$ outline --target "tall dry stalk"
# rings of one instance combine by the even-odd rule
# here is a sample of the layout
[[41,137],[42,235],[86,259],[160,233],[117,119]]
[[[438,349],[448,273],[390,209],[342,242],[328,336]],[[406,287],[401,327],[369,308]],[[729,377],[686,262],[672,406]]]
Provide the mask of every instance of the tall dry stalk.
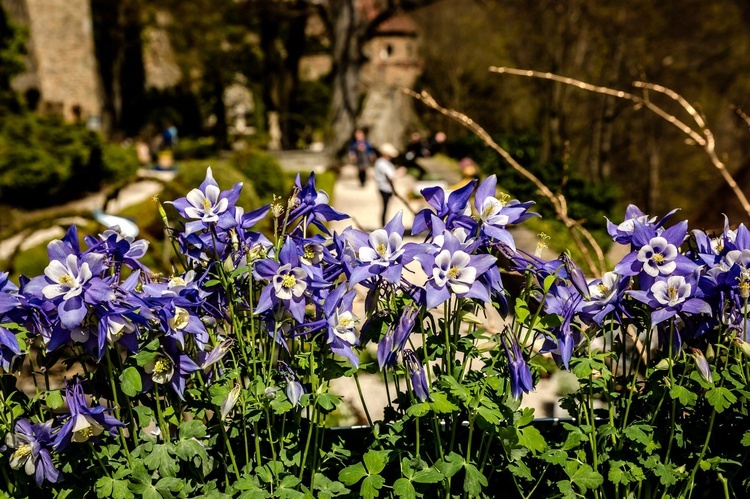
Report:
[[[589,231],[578,221],[571,218],[568,214],[567,202],[565,196],[560,193],[555,194],[537,177],[517,162],[509,153],[496,143],[482,127],[466,115],[457,111],[440,106],[432,96],[425,91],[418,93],[408,89],[403,89],[402,91],[442,114],[456,121],[474,133],[501,156],[508,164],[535,185],[541,194],[551,202],[557,217],[569,230],[576,245],[583,255],[591,275],[599,278],[606,270],[604,253]],[[596,262],[592,256],[592,250],[596,257]]]
[[514,68],[493,66],[488,69],[496,73],[514,75],[554,81],[592,92],[608,95],[632,101],[641,107],[645,107],[687,135],[695,145],[700,146],[706,153],[714,167],[718,170],[737,198],[746,214],[750,217],[750,204],[745,195],[716,153],[714,136],[701,115],[686,99],[676,92],[666,87],[660,85],[639,81],[632,83],[635,87],[663,94],[677,102],[688,114],[697,128],[692,127],[653,103],[649,100],[631,93],[606,87],[594,85],[578,80],[554,74]]

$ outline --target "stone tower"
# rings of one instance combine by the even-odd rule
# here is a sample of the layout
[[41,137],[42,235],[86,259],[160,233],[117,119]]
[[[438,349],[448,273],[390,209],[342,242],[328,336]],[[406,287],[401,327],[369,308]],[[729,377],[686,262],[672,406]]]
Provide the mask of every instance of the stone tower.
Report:
[[27,70],[13,81],[13,87],[18,91],[25,94],[29,103],[37,102],[37,108],[41,113],[61,115],[67,122],[84,121],[92,128],[99,128],[103,104],[94,48],[93,27],[90,0],[0,0],[3,6],[14,23],[26,27],[28,31],[27,48]]
[[411,18],[405,15],[398,15],[387,20],[379,26],[365,48],[368,63],[363,66],[361,74],[362,82],[366,89],[365,103],[358,125],[369,127],[369,140],[374,144],[390,143],[401,149],[408,129],[416,120],[412,98],[402,93],[400,88],[411,88],[422,71],[422,63],[419,53],[419,34],[416,25]]

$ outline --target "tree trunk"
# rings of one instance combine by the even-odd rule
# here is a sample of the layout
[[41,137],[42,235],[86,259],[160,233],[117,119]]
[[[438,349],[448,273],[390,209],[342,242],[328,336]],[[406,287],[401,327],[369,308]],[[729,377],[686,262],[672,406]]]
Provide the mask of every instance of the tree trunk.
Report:
[[363,58],[362,49],[362,42],[357,33],[357,14],[354,0],[335,0],[330,2],[330,14],[333,63],[333,91],[330,115],[331,128],[329,132],[328,145],[331,152],[338,155],[344,151],[353,134],[359,109],[359,74]]

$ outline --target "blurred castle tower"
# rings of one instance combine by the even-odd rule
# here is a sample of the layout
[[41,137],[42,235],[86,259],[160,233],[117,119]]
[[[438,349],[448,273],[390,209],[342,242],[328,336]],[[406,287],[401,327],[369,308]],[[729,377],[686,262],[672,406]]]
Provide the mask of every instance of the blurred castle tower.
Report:
[[[412,98],[400,92],[400,87],[412,88],[422,71],[422,62],[419,55],[419,35],[417,27],[413,20],[407,15],[399,15],[388,19],[379,25],[365,49],[368,61],[362,69],[361,78],[366,90],[365,104],[360,119],[359,125],[369,127],[368,137],[373,144],[382,144],[388,141],[403,151],[403,147],[408,129],[416,120]],[[360,7],[368,18],[374,18],[378,12],[373,0],[361,0]]]
[[28,29],[27,50],[27,70],[13,81],[12,85],[18,91],[25,94],[28,104],[45,114],[61,115],[67,122],[84,121],[92,128],[100,128],[103,104],[95,54],[90,0],[0,0],[6,11],[15,24],[24,26]]

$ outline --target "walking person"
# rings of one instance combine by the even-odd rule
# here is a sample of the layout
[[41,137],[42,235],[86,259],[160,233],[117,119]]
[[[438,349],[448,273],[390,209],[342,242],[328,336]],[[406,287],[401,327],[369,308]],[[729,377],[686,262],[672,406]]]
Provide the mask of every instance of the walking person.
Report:
[[396,168],[391,161],[399,155],[399,151],[391,143],[384,143],[379,148],[380,157],[375,161],[374,170],[374,178],[382,199],[382,205],[381,226],[386,226],[386,221],[388,204],[393,194],[393,181],[396,176]]
[[368,168],[372,165],[375,152],[368,140],[363,129],[359,128],[355,130],[354,137],[349,149],[349,158],[351,163],[357,166],[359,179],[361,186],[364,187],[366,182]]

